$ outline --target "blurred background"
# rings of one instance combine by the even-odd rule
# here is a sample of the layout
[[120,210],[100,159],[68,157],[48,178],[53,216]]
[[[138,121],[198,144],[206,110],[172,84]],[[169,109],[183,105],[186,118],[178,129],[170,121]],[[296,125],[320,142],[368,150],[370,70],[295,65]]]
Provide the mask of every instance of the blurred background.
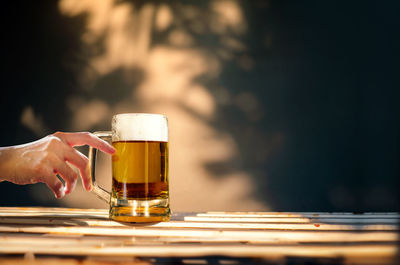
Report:
[[[393,211],[399,209],[399,112],[398,59],[400,43],[398,32],[398,4],[372,1],[277,1],[205,0],[201,1],[81,0],[9,1],[2,6],[2,56],[1,131],[0,146],[8,146],[36,140],[56,131],[90,131],[110,129],[111,118],[115,113],[138,112],[162,113],[168,116],[170,129],[170,185],[172,209],[176,211],[236,210],[257,211],[265,210],[288,211]],[[104,203],[78,185],[74,193],[58,201],[44,184],[21,186],[2,181],[0,185],[0,206],[32,205],[107,208]],[[110,160],[104,155],[98,168],[100,183],[109,188],[111,183]]]

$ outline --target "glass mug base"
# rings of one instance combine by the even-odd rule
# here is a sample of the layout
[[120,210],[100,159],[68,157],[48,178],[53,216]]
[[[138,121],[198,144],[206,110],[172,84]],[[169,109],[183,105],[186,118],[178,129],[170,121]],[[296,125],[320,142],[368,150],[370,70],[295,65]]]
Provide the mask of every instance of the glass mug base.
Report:
[[131,199],[119,199],[114,196],[111,196],[109,216],[111,220],[122,222],[156,222],[169,221],[171,214],[169,206],[169,199],[164,198],[158,199],[149,200]]

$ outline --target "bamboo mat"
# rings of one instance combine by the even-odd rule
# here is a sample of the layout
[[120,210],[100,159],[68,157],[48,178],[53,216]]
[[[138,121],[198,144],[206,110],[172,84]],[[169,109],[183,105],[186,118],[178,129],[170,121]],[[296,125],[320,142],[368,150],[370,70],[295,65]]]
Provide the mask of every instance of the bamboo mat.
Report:
[[180,213],[174,214],[170,222],[135,224],[120,223],[108,220],[108,210],[94,209],[45,208],[22,208],[2,207],[0,211],[0,258],[21,255],[28,256],[53,257],[73,258],[101,257],[108,258],[139,258],[150,263],[161,259],[186,260],[195,261],[199,259],[227,259],[231,262],[251,259],[266,262],[277,262],[281,264],[295,264],[293,260],[310,261],[315,264],[396,264],[399,236],[400,213],[365,213],[361,214],[343,213],[330,213],[236,212]]

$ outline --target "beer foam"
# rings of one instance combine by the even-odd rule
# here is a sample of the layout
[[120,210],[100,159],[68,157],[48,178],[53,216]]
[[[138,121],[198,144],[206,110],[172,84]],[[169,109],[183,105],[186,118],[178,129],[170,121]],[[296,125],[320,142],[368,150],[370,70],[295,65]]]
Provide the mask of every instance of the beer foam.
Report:
[[157,114],[135,113],[128,113],[124,114],[118,114],[113,116],[112,123],[112,141],[153,141],[168,142],[168,132],[167,117],[163,115]]

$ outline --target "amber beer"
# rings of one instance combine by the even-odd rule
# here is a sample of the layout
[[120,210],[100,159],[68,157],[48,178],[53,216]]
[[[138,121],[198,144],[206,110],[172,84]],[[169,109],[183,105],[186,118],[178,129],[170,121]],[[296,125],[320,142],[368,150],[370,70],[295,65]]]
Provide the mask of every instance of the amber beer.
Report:
[[117,151],[112,158],[112,189],[110,203],[110,216],[113,220],[132,222],[168,221],[170,217],[169,200],[168,159],[168,130],[167,119],[165,116],[156,114],[120,114],[113,117],[112,126],[112,144]]
[[112,161],[112,192],[118,198],[146,200],[151,199],[163,199],[168,198],[168,143],[157,141],[118,141],[112,143],[116,151]]

